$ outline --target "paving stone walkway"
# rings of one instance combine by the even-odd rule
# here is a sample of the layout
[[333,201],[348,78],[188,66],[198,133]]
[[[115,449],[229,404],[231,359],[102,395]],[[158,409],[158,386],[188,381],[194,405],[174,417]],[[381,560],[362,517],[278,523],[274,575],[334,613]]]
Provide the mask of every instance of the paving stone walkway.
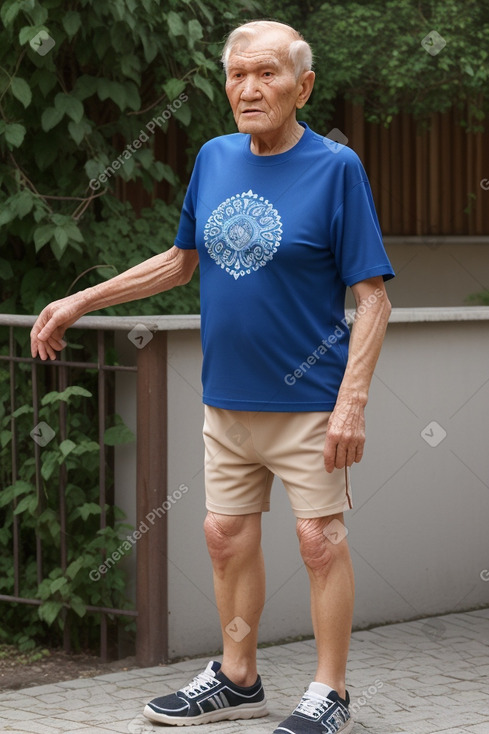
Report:
[[[489,608],[469,613],[454,614],[380,627],[354,633],[351,647],[348,684],[355,723],[352,734],[489,734]],[[153,725],[141,715],[146,700],[179,688],[205,667],[207,657],[160,667],[140,669],[9,692],[0,693],[0,732],[20,732],[24,734],[101,734],[108,732],[127,734],[182,732],[182,728]],[[266,648],[259,651],[259,668],[268,698],[270,715],[262,719],[201,725],[185,730],[192,734],[271,734],[276,726],[295,706],[314,673],[315,650],[313,640]]]

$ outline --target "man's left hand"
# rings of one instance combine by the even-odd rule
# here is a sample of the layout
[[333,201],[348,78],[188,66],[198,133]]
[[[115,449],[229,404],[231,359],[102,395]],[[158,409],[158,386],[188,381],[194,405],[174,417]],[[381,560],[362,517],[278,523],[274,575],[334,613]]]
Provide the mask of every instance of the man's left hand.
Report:
[[361,460],[363,453],[365,441],[365,427],[364,404],[353,396],[339,397],[328,423],[324,452],[324,463],[326,471],[330,473],[336,468],[343,468]]

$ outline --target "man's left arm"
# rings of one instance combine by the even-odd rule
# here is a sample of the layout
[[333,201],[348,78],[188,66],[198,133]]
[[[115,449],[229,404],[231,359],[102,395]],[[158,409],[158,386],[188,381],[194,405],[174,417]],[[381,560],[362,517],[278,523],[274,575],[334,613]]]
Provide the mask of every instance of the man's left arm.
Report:
[[350,339],[349,354],[347,364],[334,409],[328,423],[324,452],[325,471],[332,472],[334,468],[343,468],[361,460],[365,441],[365,426],[364,409],[367,403],[370,384],[380,352],[391,310],[391,305],[386,293],[382,276],[379,276],[356,283],[351,287],[356,301],[356,311]]

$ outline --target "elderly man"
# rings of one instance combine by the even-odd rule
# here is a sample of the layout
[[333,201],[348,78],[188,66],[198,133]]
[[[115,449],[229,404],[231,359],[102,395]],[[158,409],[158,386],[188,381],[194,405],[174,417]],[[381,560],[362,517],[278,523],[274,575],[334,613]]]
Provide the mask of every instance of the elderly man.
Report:
[[[296,517],[300,549],[310,579],[312,620],[318,655],[316,676],[293,713],[274,731],[289,734],[347,733],[352,729],[345,678],[354,596],[353,575],[342,512],[352,507],[348,468],[363,457],[364,413],[369,387],[391,310],[383,282],[394,275],[384,250],[367,177],[355,152],[317,134],[296,119],[296,111],[306,104],[314,85],[311,50],[297,31],[279,22],[259,21],[245,24],[231,32],[223,52],[227,93],[239,133],[212,139],[200,150],[187,192],[174,247],[108,281],[47,306],[32,330],[32,354],[55,359],[67,327],[88,311],[153,294],[187,282],[200,260],[202,315],[204,431],[206,455],[206,539],[213,566],[215,591],[223,635],[223,662],[212,661],[192,682],[173,694],[154,699],[145,707],[145,715],[154,722],[181,725],[264,716],[267,712],[264,692],[256,665],[258,626],[265,599],[265,578],[260,539],[261,513],[268,510],[273,475],[281,477]],[[344,316],[345,287],[351,286],[357,305],[351,339]],[[248,634],[232,634],[238,622]]]

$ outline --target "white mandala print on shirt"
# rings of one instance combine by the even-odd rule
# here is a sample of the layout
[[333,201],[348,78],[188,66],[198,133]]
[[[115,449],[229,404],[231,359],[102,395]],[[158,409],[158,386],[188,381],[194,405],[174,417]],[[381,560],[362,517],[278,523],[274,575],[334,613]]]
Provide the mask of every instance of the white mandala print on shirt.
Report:
[[282,228],[280,215],[270,202],[249,190],[245,193],[235,195],[227,199],[212,212],[204,228],[204,241],[210,256],[219,266],[236,279],[264,266],[272,259],[281,242]]

